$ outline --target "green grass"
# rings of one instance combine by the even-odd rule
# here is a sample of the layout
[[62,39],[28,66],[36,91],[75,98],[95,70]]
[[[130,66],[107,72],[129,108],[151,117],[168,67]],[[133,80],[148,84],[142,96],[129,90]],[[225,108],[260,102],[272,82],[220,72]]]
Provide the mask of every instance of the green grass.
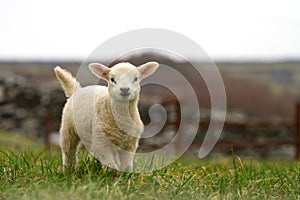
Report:
[[73,173],[62,173],[61,166],[61,161],[59,152],[52,152],[47,150],[36,154],[29,152],[25,152],[17,154],[10,152],[0,152],[0,199],[54,199],[58,198],[65,199],[204,199],[219,198],[230,199],[297,199],[300,194],[300,164],[289,162],[270,163],[257,161],[243,161],[236,156],[230,161],[225,159],[216,161],[186,160],[182,159],[161,170],[150,173],[143,174],[121,173],[101,166],[98,162],[83,154],[77,170]]
[[121,173],[105,167],[101,168],[101,164],[97,161],[87,155],[85,152],[81,153],[79,165],[77,169],[74,173],[63,173],[61,166],[61,157],[59,149],[55,148],[54,149],[14,152],[2,149],[0,152],[0,199],[108,199],[298,199],[300,194],[300,163],[289,161],[274,162],[268,161],[262,161],[247,159],[243,160],[236,156],[229,159],[208,160],[192,159],[181,159],[165,168],[151,173],[136,174],[132,173]]

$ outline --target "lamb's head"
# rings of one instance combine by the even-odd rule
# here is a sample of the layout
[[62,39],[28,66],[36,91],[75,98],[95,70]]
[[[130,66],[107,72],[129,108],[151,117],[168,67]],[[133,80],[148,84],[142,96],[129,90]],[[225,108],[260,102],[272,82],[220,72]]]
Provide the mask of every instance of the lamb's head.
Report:
[[157,62],[148,62],[138,67],[126,62],[122,62],[124,63],[119,63],[110,68],[98,63],[93,63],[89,65],[89,67],[93,74],[100,78],[105,79],[108,83],[108,88],[110,97],[120,101],[128,101],[136,99],[138,97],[140,90],[140,81],[144,78],[150,75],[155,72],[159,65]]

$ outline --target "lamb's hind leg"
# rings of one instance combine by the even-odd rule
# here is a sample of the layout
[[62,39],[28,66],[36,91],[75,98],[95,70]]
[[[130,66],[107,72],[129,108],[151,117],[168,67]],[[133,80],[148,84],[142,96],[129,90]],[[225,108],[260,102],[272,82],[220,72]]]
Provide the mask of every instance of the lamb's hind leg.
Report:
[[77,149],[79,142],[79,138],[72,128],[64,126],[62,126],[60,131],[61,137],[61,141],[62,159],[64,172],[67,168],[68,169],[74,170],[76,166],[77,162]]

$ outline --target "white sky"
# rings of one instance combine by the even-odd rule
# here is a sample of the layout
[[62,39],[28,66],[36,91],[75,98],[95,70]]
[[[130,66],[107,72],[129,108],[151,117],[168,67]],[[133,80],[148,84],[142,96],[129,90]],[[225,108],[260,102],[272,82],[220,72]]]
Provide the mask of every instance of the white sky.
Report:
[[140,28],[160,28],[169,29],[183,34],[195,41],[214,59],[289,59],[300,59],[300,1],[294,0],[272,1],[254,0],[250,1],[216,0],[199,1],[150,0],[152,1],[134,0],[120,1],[112,0],[98,1],[40,0],[2,0],[0,4],[0,59],[83,59],[104,41],[120,33]]

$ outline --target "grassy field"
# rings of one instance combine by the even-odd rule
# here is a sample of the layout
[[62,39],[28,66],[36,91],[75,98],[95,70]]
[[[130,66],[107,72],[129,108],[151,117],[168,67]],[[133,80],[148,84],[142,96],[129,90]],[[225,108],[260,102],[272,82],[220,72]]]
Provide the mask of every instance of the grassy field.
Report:
[[101,164],[83,152],[80,156],[81,157],[78,169],[73,173],[63,173],[61,167],[61,158],[59,149],[55,148],[51,148],[46,150],[39,148],[28,150],[11,151],[2,144],[0,155],[0,199],[109,199],[299,199],[300,191],[300,163],[289,161],[272,162],[270,161],[260,161],[252,159],[241,159],[237,156],[232,156],[232,158],[213,160],[185,159],[181,159],[165,168],[151,173],[138,174],[117,172],[105,167],[101,168]]

